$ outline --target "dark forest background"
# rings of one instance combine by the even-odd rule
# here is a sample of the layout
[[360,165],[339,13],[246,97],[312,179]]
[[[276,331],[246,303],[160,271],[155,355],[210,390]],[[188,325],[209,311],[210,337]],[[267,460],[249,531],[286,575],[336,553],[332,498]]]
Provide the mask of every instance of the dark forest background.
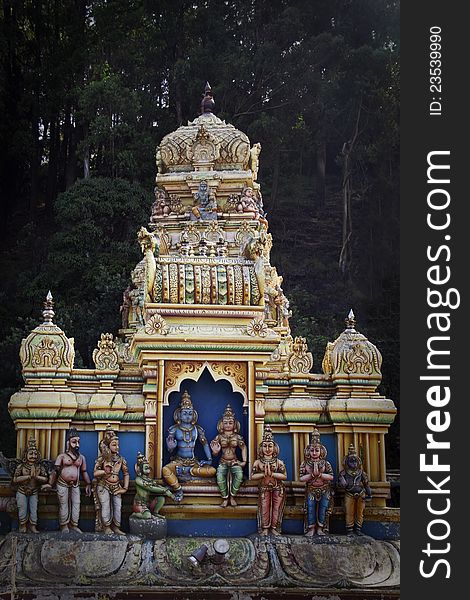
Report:
[[[140,258],[135,232],[149,217],[155,173],[155,148],[164,135],[197,116],[206,80],[213,86],[217,115],[247,133],[252,142],[262,142],[259,177],[274,243],[272,262],[284,277],[284,290],[291,302],[293,335],[305,335],[315,358],[314,370],[319,371],[326,343],[340,334],[350,307],[355,311],[359,330],[378,346],[384,356],[382,392],[399,404],[399,364],[398,193],[399,21],[397,0],[159,0],[3,0],[0,22],[0,129],[2,156],[0,160],[1,227],[0,236],[0,437],[3,450],[14,453],[14,434],[7,410],[8,399],[22,384],[18,353],[21,340],[40,322],[43,299],[50,288],[56,302],[56,322],[75,340],[78,366],[91,366],[91,353],[101,332],[116,332],[120,325],[119,307],[133,267]],[[399,427],[395,423],[388,438],[388,465],[398,467]]]

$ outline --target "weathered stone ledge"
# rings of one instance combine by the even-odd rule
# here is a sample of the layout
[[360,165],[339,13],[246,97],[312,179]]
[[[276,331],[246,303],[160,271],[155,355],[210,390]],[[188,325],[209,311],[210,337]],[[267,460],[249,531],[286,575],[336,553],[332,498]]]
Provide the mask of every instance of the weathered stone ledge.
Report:
[[[366,536],[356,537],[329,535],[322,537],[284,536],[229,538],[229,550],[223,564],[214,564],[212,544],[216,538],[170,538],[155,541],[145,540],[136,536],[105,536],[101,534],[47,533],[37,535],[12,533],[0,540],[0,598],[6,597],[13,590],[17,597],[45,599],[96,598],[147,597],[186,598],[189,591],[192,600],[206,598],[255,599],[260,592],[271,591],[269,598],[279,596],[295,598],[308,590],[312,598],[398,598],[399,576],[399,542],[378,541]],[[191,567],[187,557],[203,544],[209,547],[208,555],[198,567]]]

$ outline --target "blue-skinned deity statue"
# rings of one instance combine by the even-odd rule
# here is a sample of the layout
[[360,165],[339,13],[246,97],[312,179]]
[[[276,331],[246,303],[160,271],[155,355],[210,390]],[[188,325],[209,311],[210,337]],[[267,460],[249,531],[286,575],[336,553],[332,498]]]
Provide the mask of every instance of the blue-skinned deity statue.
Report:
[[[170,454],[171,461],[163,467],[162,474],[164,480],[174,493],[176,501],[181,501],[183,497],[181,482],[193,479],[215,477],[216,469],[211,466],[212,460],[211,451],[204,432],[203,428],[197,425],[198,415],[192,404],[189,393],[185,391],[182,395],[180,405],[174,412],[174,418],[175,424],[169,428],[166,444]],[[203,448],[207,460],[197,460],[194,453],[196,444],[199,440]]]

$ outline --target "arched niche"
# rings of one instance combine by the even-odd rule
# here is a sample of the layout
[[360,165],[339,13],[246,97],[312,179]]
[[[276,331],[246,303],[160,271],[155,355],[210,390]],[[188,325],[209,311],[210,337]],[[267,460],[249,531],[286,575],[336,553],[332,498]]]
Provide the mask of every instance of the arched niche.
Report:
[[[178,387],[168,394],[168,402],[163,411],[163,438],[161,442],[163,446],[163,466],[170,461],[170,455],[166,446],[166,439],[169,427],[174,424],[173,412],[180,406],[182,392],[187,390],[191,397],[192,403],[198,414],[197,424],[204,429],[208,443],[217,436],[217,422],[221,417],[227,405],[230,404],[241,426],[240,433],[248,444],[248,408],[244,404],[243,395],[238,391],[233,390],[230,380],[224,379],[215,380],[209,369],[205,367],[196,379],[187,377],[180,380]],[[198,440],[195,449],[195,457],[200,460],[206,458],[202,446]],[[220,456],[213,459],[213,466],[217,466]]]
[[168,407],[170,395],[175,391],[183,391],[181,388],[181,382],[186,379],[193,380],[197,382],[206,369],[210,373],[214,381],[224,380],[229,382],[234,392],[238,392],[243,397],[243,406],[248,407],[247,385],[248,385],[247,365],[245,362],[219,361],[166,361],[165,366],[163,405]]

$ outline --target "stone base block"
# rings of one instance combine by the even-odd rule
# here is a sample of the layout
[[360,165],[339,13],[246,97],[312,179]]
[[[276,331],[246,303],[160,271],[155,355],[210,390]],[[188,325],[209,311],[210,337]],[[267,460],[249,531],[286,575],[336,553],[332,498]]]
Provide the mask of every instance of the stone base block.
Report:
[[143,519],[130,516],[129,519],[129,523],[130,533],[133,535],[140,536],[152,540],[164,539],[167,535],[167,520],[163,517],[154,516],[149,519]]

